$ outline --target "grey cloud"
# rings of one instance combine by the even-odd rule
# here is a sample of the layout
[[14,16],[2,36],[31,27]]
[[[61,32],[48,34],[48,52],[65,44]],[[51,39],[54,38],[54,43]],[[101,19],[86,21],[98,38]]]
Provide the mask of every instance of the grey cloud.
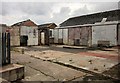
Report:
[[49,14],[51,10],[52,4],[55,4],[53,3],[48,3],[38,2],[40,3],[34,2],[18,2],[20,3],[14,2],[6,2],[2,3],[2,14],[4,15],[11,14],[15,14],[16,12],[25,13],[31,15],[29,14],[34,15],[34,14],[37,15],[44,15]]
[[61,8],[59,13],[54,13],[53,15],[53,19],[52,17],[51,21],[56,21],[54,22],[59,23],[65,20],[71,16],[69,15],[71,11],[69,7],[63,7]]
[[[95,13],[103,11],[108,11],[116,9],[118,9],[118,2],[88,2],[90,3],[85,3],[87,4],[83,7],[78,9],[79,10],[73,11],[75,12],[71,15],[74,16],[79,16],[89,14]],[[94,8],[89,10],[89,6],[93,6]]]
[[[55,4],[62,4],[62,3],[46,2],[47,3],[41,2],[3,2],[1,6],[1,2],[0,5],[1,10],[2,8],[2,12],[0,12],[0,15],[4,15],[4,22],[11,24],[12,23],[23,20],[29,18],[34,20],[32,21],[35,21],[40,24],[43,23],[50,22],[54,22],[58,24],[62,22],[71,17],[75,16],[79,16],[85,14],[97,12],[109,10],[118,8],[118,3],[116,2],[94,2],[86,3],[86,5],[82,8],[77,9],[79,10],[75,10],[71,15],[71,9],[68,7],[61,6],[60,10],[59,11],[61,12],[55,13],[54,14],[52,8],[58,6]],[[89,10],[89,6],[93,6],[94,8]],[[14,16],[15,15],[14,19],[10,16]],[[51,15],[53,16],[51,19]],[[82,4],[81,2],[80,4]],[[17,15],[18,14],[20,15]]]
[[87,5],[84,6],[84,7],[77,9],[79,10],[73,11],[75,12],[71,15],[73,16],[77,16],[86,14],[90,12],[87,7]]
[[117,9],[118,9],[118,2],[92,2],[94,3],[90,3],[94,6],[95,10],[93,10],[93,12],[106,11]]

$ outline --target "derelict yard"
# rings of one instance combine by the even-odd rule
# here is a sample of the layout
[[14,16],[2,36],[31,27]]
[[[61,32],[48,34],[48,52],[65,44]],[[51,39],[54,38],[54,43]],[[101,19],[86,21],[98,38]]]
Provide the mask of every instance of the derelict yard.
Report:
[[[89,14],[73,17],[71,17],[66,20],[60,24],[58,25],[50,20],[51,23],[49,23],[39,24],[28,18],[27,20],[22,21],[15,23],[11,25],[4,24],[0,24],[0,76],[0,81],[7,82],[11,82],[15,83],[22,82],[20,83],[33,82],[74,82],[90,82],[94,83],[98,82],[111,83],[115,83],[119,81],[120,79],[120,43],[120,17],[119,19],[120,13],[120,9],[114,9],[116,10],[105,11]],[[60,18],[54,18],[58,20]],[[47,22],[48,17],[45,21]],[[56,14],[54,15],[60,15],[58,14],[54,13]],[[30,7],[25,7],[28,8]]]
[[[119,79],[118,76],[118,49],[114,48],[107,48],[103,50],[97,49],[88,49],[85,47],[80,47],[76,49],[75,48],[69,48],[63,45],[54,45],[49,47],[47,46],[38,46],[26,47],[22,47],[14,48],[15,51],[12,51],[12,63],[15,63],[20,64],[25,66],[25,79],[24,77],[23,81],[88,81],[103,80],[107,80],[107,82],[112,79]],[[24,53],[23,51],[24,48]],[[110,82],[112,83],[111,80]]]

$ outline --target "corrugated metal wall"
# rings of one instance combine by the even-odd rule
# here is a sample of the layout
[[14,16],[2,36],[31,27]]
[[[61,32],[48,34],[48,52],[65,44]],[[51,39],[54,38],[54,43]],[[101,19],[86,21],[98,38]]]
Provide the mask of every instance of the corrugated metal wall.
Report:
[[80,45],[88,45],[88,44],[90,40],[91,34],[92,34],[91,31],[91,27],[82,27],[80,31],[81,32],[80,35]]
[[29,27],[25,26],[21,26],[20,31],[20,35],[23,36],[23,35],[28,36],[28,45],[38,45],[38,27],[31,27],[33,26]]
[[91,27],[76,27],[74,28],[69,28],[69,45],[89,45],[89,42],[91,38]]
[[68,44],[68,29],[63,29],[63,44],[66,44],[64,45]]
[[67,44],[71,45],[74,45],[74,39],[75,37],[74,28],[69,28],[68,31],[68,37],[69,43]]
[[98,45],[98,41],[104,41],[102,42],[109,41],[111,47],[112,46],[117,45],[117,40],[116,42],[117,38],[117,25],[102,25],[100,26],[93,26],[92,29],[92,45],[95,46],[93,45]]
[[54,29],[54,43],[58,43],[59,44],[63,42],[63,44],[70,45],[87,45],[91,44],[90,40],[91,42],[91,33],[92,35],[91,31],[91,27],[75,27],[73,28],[63,28],[61,29],[57,28],[59,29]]

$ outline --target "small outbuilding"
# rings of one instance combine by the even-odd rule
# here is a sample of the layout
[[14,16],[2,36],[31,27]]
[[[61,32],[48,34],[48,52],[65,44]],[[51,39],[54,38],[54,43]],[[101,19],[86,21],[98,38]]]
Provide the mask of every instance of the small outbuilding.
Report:
[[[14,38],[18,39],[17,41],[16,42],[20,40],[20,46],[25,46],[38,45],[38,27],[34,22],[29,19],[27,20],[13,24],[10,28],[11,28],[11,34],[12,32],[11,36]],[[19,39],[17,38],[21,38]]]
[[53,31],[55,27],[56,27],[58,26],[54,23],[46,23],[48,24],[44,24],[38,25],[38,44],[41,45],[48,45],[54,43],[54,36]]

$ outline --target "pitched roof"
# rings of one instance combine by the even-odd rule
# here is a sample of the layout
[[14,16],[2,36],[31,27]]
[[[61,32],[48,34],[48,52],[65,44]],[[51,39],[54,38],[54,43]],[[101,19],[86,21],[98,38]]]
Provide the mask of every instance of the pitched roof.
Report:
[[97,22],[101,22],[103,18],[107,18],[106,22],[107,21],[116,21],[120,20],[120,9],[115,10],[109,11],[97,13],[86,15],[75,17],[70,18],[59,25],[62,26],[60,27],[67,26],[79,25],[88,24],[93,24]]
[[11,26],[37,26],[34,22],[29,19],[24,21],[22,21],[14,24]]
[[[55,23],[46,23],[46,24],[41,24],[41,25],[38,25],[39,28],[39,30],[40,28],[54,28],[58,26]],[[54,25],[54,26],[53,25]],[[53,26],[53,27],[52,26]]]

